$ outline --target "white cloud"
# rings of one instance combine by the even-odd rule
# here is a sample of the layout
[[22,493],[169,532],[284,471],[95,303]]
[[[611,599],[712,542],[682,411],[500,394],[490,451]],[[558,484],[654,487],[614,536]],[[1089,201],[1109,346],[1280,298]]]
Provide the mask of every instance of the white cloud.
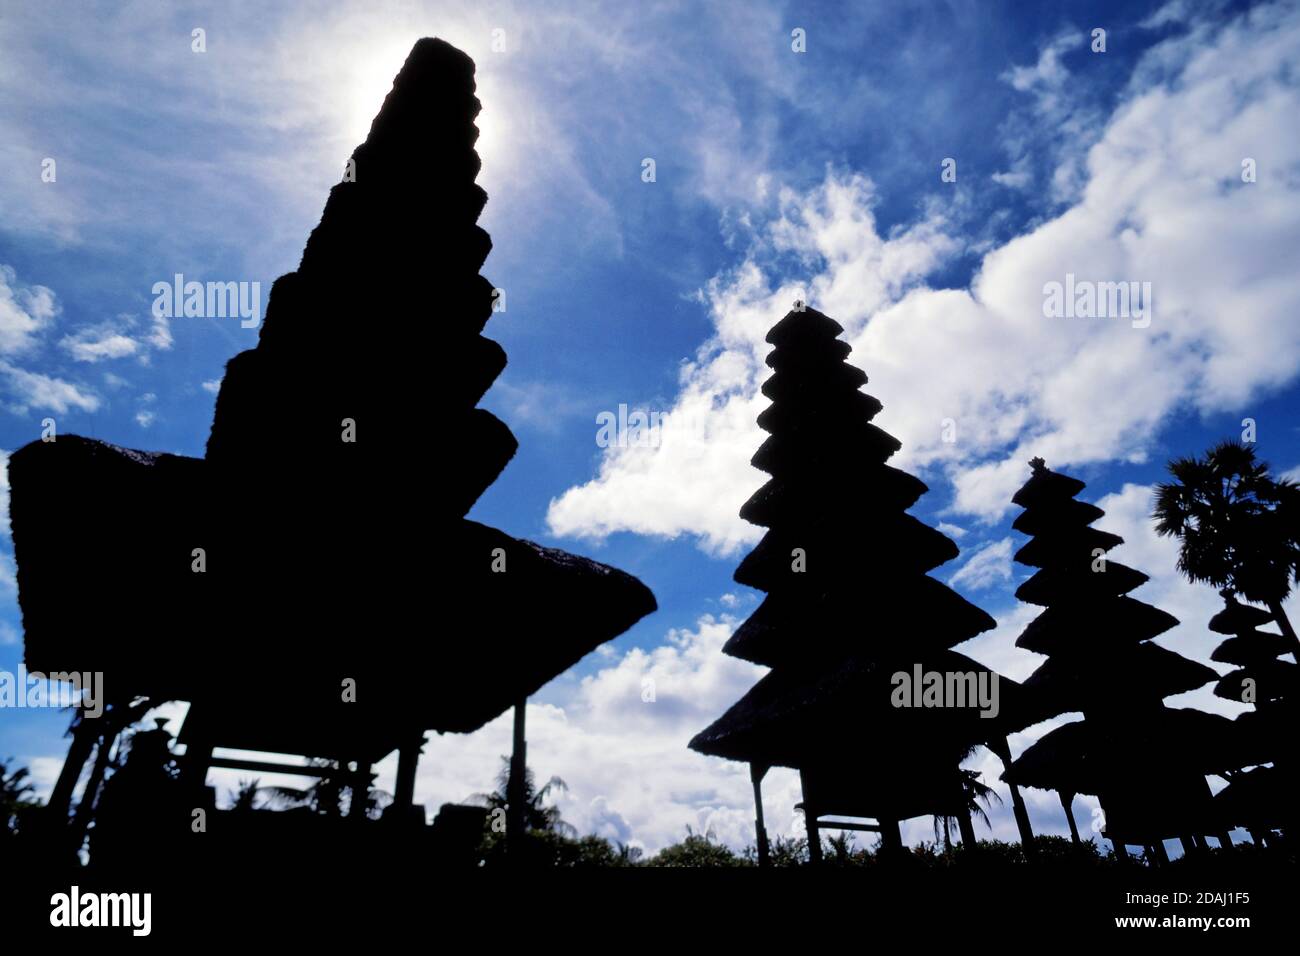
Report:
[[122,314],[111,320],[97,324],[84,326],[64,336],[57,344],[76,361],[90,363],[133,356],[144,358],[149,349],[166,350],[171,348],[173,342],[169,321],[166,317],[151,316],[151,322],[141,330],[138,318],[128,314]]
[[[767,375],[765,333],[798,299],[807,298],[808,285],[791,280],[773,288],[755,261],[747,261],[732,273],[714,280],[703,294],[714,318],[716,332],[678,372],[681,390],[663,420],[661,442],[657,447],[608,448],[596,479],[551,501],[547,519],[553,534],[599,538],[619,529],[671,537],[686,531],[699,534],[706,552],[729,555],[758,540],[761,530],[741,520],[737,513],[744,498],[766,479],[748,463],[764,437],[755,420],[769,402],[757,389]],[[779,196],[780,215],[770,226],[765,240],[768,251],[801,255],[812,269],[820,258],[833,265],[812,280],[813,300],[835,316],[833,303],[867,309],[882,306],[931,269],[955,246],[937,215],[883,239],[877,234],[871,209],[872,185],[863,177],[830,175],[821,187],[806,198],[786,189]],[[628,508],[629,500],[647,505]]]
[[[753,421],[768,403],[757,390],[765,375],[763,335],[800,294],[845,326],[855,361],[872,377],[866,389],[886,404],[877,422],[904,442],[895,465],[944,468],[957,491],[953,510],[992,522],[1005,513],[1033,455],[1043,455],[1053,467],[1144,459],[1151,440],[1175,412],[1235,410],[1293,380],[1300,365],[1300,277],[1289,258],[1300,236],[1300,142],[1288,132],[1300,105],[1300,21],[1267,6],[1201,37],[1165,40],[1135,70],[1140,83],[1076,157],[1087,175],[1074,206],[987,254],[967,289],[933,289],[917,283],[961,247],[932,203],[914,226],[881,236],[871,212],[875,188],[862,176],[833,172],[810,194],[782,193],[777,216],[763,227],[746,260],[706,289],[715,333],[680,370],[680,386],[659,448],[607,449],[595,478],[552,501],[547,521],[555,534],[598,538],[618,530],[658,535],[696,534],[708,554],[734,554],[761,534],[736,516],[740,504],[765,478],[747,464],[763,437]],[[1069,273],[1085,279],[1152,282],[1155,317],[1145,330],[1120,319],[1045,319],[1043,286]],[[1241,156],[1264,158],[1258,183],[1240,182]],[[1059,70],[1050,58],[1034,67],[1035,82],[1055,82]],[[943,419],[956,421],[957,442],[942,442]]]
[[74,408],[93,413],[101,404],[98,397],[74,384],[55,377],[22,369],[7,362],[0,361],[0,375],[12,400],[9,405],[10,410],[22,415],[30,407],[62,413]]
[[1013,542],[1011,538],[1005,538],[999,541],[987,544],[972,552],[963,565],[950,578],[948,583],[954,587],[964,587],[974,590],[986,589],[995,585],[1005,584],[1012,579],[1011,559]]
[[215,395],[220,391],[221,383],[222,379],[213,379],[201,383],[201,387],[206,391]]
[[[684,837],[688,825],[697,831],[712,829],[719,838],[736,847],[754,842],[752,794],[746,765],[704,757],[689,750],[686,743],[740,697],[762,676],[763,669],[721,654],[721,647],[739,621],[734,617],[704,615],[692,629],[671,629],[664,644],[649,650],[634,647],[582,680],[557,679],[542,695],[551,702],[530,702],[527,715],[529,763],[540,779],[560,775],[571,788],[557,800],[566,818],[582,832],[595,832],[626,842],[630,836],[651,853]],[[417,796],[432,816],[443,802],[462,802],[473,793],[493,789],[502,756],[510,753],[511,717],[509,712],[474,734],[437,736],[427,743],[417,779]],[[793,832],[798,789],[794,773],[773,770],[765,783],[765,805],[773,833]],[[647,681],[653,681],[654,702],[643,701]]]
[[53,291],[45,286],[20,284],[13,268],[0,264],[0,356],[15,356],[29,351],[37,344],[39,335],[53,320],[60,310]]

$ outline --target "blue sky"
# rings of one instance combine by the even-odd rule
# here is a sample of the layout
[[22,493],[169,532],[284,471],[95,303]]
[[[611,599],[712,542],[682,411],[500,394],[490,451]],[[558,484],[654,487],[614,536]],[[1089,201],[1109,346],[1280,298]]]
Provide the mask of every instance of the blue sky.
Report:
[[[495,245],[483,271],[508,297],[486,330],[509,354],[509,366],[483,402],[515,430],[521,451],[471,517],[629,569],[655,590],[661,610],[542,691],[531,708],[530,761],[569,780],[564,812],[581,827],[656,848],[695,826],[743,844],[752,820],[745,768],[688,754],[684,742],[741,694],[761,671],[717,652],[757,596],[731,582],[732,570],[760,533],[736,513],[764,477],[746,464],[758,444],[764,331],[800,296],[839,320],[885,411],[876,421],[905,443],[897,461],[932,487],[913,512],[956,538],[963,556],[935,573],[999,618],[999,630],[961,649],[1019,679],[1040,660],[1011,646],[1034,610],[1016,603],[1010,499],[1034,453],[1089,482],[1085,496],[1109,511],[1101,525],[1128,540],[1113,556],[1153,576],[1139,595],[1185,622],[1159,642],[1205,662],[1214,642],[1203,626],[1219,599],[1176,578],[1171,543],[1155,540],[1144,517],[1168,456],[1198,452],[1256,420],[1261,454],[1283,473],[1300,466],[1296,420],[1300,290],[1292,253],[1300,236],[1299,16],[1293,4],[1002,3],[549,5],[507,4],[61,4],[17,2],[0,14],[0,446],[8,452],[40,436],[40,422],[132,447],[201,455],[224,362],[257,340],[234,319],[152,319],[150,287],[178,272],[202,280],[270,282],[294,267],[328,193],[415,38],[436,34],[478,61],[484,218]],[[1155,306],[1149,329],[1110,319],[1045,319],[1041,287],[1070,273],[1096,280],[1152,282]],[[430,743],[418,793],[432,807],[486,787],[509,731],[501,720],[475,735]],[[0,722],[0,753],[32,764],[47,783],[64,748],[60,713],[7,712]],[[595,416],[623,405],[669,415],[659,448],[600,449]],[[21,633],[7,536],[0,579],[0,668],[17,668]],[[795,781],[778,773],[768,780],[769,824],[797,829]],[[1053,794],[1028,795],[1036,826],[1051,833],[1065,826]],[[366,315],[356,323],[389,322],[396,349],[407,321],[437,321],[437,289],[429,290],[429,317]],[[1015,834],[1006,808],[993,815],[997,835]],[[1185,703],[1235,710],[1200,691]],[[956,182],[940,181],[943,159],[956,159]],[[1256,182],[1240,181],[1244,158],[1256,160]],[[56,182],[41,181],[43,159],[56,160]],[[1093,28],[1106,30],[1105,52],[1091,51]],[[192,51],[192,29],[205,30],[206,52]],[[794,29],[806,31],[806,53],[791,50]],[[655,159],[656,181],[642,181],[643,159]],[[990,782],[1000,768],[977,757]]]

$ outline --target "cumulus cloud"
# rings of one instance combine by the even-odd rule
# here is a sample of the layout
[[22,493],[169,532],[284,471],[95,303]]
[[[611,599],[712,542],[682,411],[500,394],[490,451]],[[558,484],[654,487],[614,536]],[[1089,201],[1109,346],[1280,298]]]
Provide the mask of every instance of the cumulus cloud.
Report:
[[63,413],[75,408],[93,413],[101,404],[98,397],[76,385],[56,377],[26,370],[0,360],[0,380],[10,398],[9,409],[17,414],[25,414],[29,408],[47,409],[56,413]]
[[[702,293],[715,322],[715,333],[679,371],[680,390],[671,409],[663,416],[659,445],[608,449],[594,481],[569,490],[551,503],[547,518],[552,533],[597,539],[619,529],[669,537],[688,531],[700,535],[703,549],[715,555],[732,554],[757,540],[762,531],[738,518],[738,496],[757,489],[766,478],[748,462],[764,437],[755,420],[769,402],[758,390],[769,369],[764,365],[766,332],[798,300],[808,299],[808,285],[792,279],[774,286],[753,257],[728,274],[717,278]],[[833,174],[809,197],[785,188],[779,195],[779,212],[763,240],[762,252],[803,257],[812,273],[819,261],[830,265],[812,280],[817,303],[855,301],[858,308],[881,308],[931,269],[957,245],[945,232],[938,213],[888,237],[878,235],[872,210],[873,186],[864,176]],[[652,503],[649,507],[627,507],[631,502]]]
[[38,350],[46,333],[62,310],[52,289],[42,285],[28,285],[19,280],[15,271],[7,265],[0,265],[0,392],[4,397],[4,404],[11,412],[22,415],[32,407],[62,413],[74,408],[92,412],[99,407],[99,398],[92,392],[57,376],[31,371],[14,363]]
[[[580,829],[625,842],[634,841],[651,853],[685,836],[687,825],[697,832],[713,831],[718,838],[738,848],[754,841],[752,795],[747,766],[698,755],[686,748],[690,737],[714,720],[757,681],[764,669],[722,654],[721,647],[740,621],[727,615],[702,615],[692,628],[670,629],[665,643],[651,649],[631,648],[579,681],[562,678],[544,692],[547,702],[530,702],[527,711],[529,763],[541,780],[558,774],[570,787],[556,799],[566,819]],[[493,789],[502,756],[510,753],[511,715],[507,713],[472,735],[445,735],[429,740],[417,777],[417,797],[432,815],[443,802],[462,802],[473,793]],[[797,777],[790,771],[772,771],[765,783],[765,804],[772,833],[792,833],[796,828]]]
[[148,325],[142,328],[138,317],[123,313],[110,321],[84,326],[64,336],[58,345],[76,361],[90,363],[135,356],[146,361],[149,349],[169,350],[173,343],[169,320],[161,316],[151,316]]
[[0,264],[0,356],[14,356],[30,351],[37,343],[39,334],[53,321],[60,310],[53,290],[41,285],[26,285],[19,282],[13,268]]
[[[768,403],[757,390],[765,375],[763,334],[801,296],[845,325],[853,360],[872,376],[868,390],[886,404],[877,422],[905,443],[896,465],[942,469],[955,487],[953,512],[992,522],[1005,513],[1030,457],[1041,454],[1054,467],[1144,460],[1151,440],[1175,413],[1235,410],[1294,379],[1300,364],[1300,278],[1289,258],[1300,237],[1300,142],[1288,133],[1290,118],[1300,114],[1300,22],[1278,7],[1260,7],[1207,35],[1174,37],[1155,46],[1135,69],[1133,86],[1080,159],[1087,174],[1073,206],[985,254],[968,288],[931,288],[921,282],[963,247],[932,202],[915,225],[881,234],[872,215],[875,187],[862,176],[834,170],[809,194],[785,193],[743,263],[714,280],[704,292],[715,333],[680,370],[680,386],[658,448],[607,448],[596,477],[553,500],[547,518],[555,534],[597,538],[619,530],[666,536],[692,533],[708,554],[733,554],[761,533],[735,516],[739,504],[764,478],[747,464],[762,437],[753,420]],[[1155,305],[1149,328],[1137,328],[1128,320],[1050,318],[1044,315],[1044,285],[1069,275],[1092,281],[1150,281]],[[1055,82],[1059,65],[1049,57],[1022,84]],[[1241,181],[1242,157],[1261,161],[1258,182]],[[956,442],[942,441],[944,419],[956,422]]]
[[999,541],[987,544],[972,552],[963,565],[949,578],[949,584],[955,587],[964,587],[974,590],[981,590],[1009,582],[1012,577],[1012,538],[1005,538]]

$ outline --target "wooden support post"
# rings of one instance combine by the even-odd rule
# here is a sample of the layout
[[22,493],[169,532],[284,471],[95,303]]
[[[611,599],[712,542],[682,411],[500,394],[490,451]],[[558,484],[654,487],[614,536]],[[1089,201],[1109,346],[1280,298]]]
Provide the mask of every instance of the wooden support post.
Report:
[[1157,840],[1153,845],[1152,849],[1154,850],[1155,858],[1161,866],[1166,866],[1170,863],[1163,840]]
[[881,835],[881,855],[894,859],[902,855],[904,851],[899,823],[895,818],[877,817]]
[[399,819],[409,819],[414,806],[414,791],[418,762],[426,738],[422,731],[411,735],[399,748],[399,758],[395,784],[394,800],[392,805],[394,816]]
[[181,761],[181,781],[188,788],[198,792],[204,787],[214,748],[214,744],[210,740],[192,739],[188,742],[185,754]]
[[1230,848],[1234,845],[1229,831],[1225,830],[1220,832],[1217,836],[1220,844],[1220,848]]
[[1123,860],[1128,860],[1129,856],[1126,845],[1120,840],[1111,839],[1114,855]]
[[820,842],[820,830],[818,826],[818,811],[808,799],[806,783],[804,776],[801,770],[800,780],[804,798],[802,805],[805,819],[810,865],[820,865],[822,861],[822,850]]
[[750,769],[755,803],[756,841],[759,867],[766,867],[770,865],[770,849],[764,821],[764,812],[761,786],[761,782],[769,768],[765,765],[750,764]]
[[1072,810],[1072,805],[1074,794],[1061,791],[1059,794],[1060,800],[1066,816],[1071,836],[1072,842],[1077,845],[1082,843]]
[[202,790],[206,783],[207,772],[211,764],[214,744],[205,720],[206,713],[200,708],[196,719],[195,708],[199,705],[192,705],[186,720],[188,738],[185,755],[180,759],[180,781],[186,789],[196,793]]
[[815,813],[805,804],[805,814],[810,864],[817,865],[822,864],[823,856],[820,841],[820,831]]
[[[1017,824],[1023,851],[1028,859],[1034,852],[1034,835],[1025,803],[1017,785],[1013,783],[1008,783],[1013,807],[1013,813]],[[1009,742],[1005,736],[990,742],[990,746],[1001,760],[1005,772],[1011,764]]]
[[514,713],[513,745],[507,789],[507,853],[518,856],[522,852],[527,821],[526,808],[526,736],[525,731],[526,697],[516,703]]
[[46,816],[59,826],[67,824],[74,790],[91,752],[97,732],[97,720],[87,718],[83,715],[72,732],[72,742],[48,802]]

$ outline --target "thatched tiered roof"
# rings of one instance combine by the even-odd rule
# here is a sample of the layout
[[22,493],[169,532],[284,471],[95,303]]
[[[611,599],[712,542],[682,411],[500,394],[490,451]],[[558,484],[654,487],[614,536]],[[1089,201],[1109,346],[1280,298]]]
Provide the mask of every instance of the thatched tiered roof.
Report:
[[1231,590],[1222,591],[1225,607],[1210,619],[1209,628],[1215,633],[1229,635],[1213,652],[1210,659],[1238,667],[1217,681],[1215,695],[1232,701],[1253,703],[1255,710],[1239,715],[1233,724],[1235,748],[1232,770],[1273,761],[1274,765],[1232,775],[1228,786],[1215,797],[1226,818],[1257,833],[1281,825],[1294,825],[1296,813],[1297,773],[1300,769],[1295,738],[1296,719],[1300,696],[1297,692],[1297,664],[1278,659],[1294,650],[1290,641],[1280,634],[1258,629],[1275,621],[1272,612],[1240,602]]
[[1210,620],[1209,628],[1216,633],[1231,635],[1219,645],[1211,655],[1211,660],[1236,665],[1237,669],[1222,677],[1216,685],[1215,695],[1240,703],[1248,699],[1258,707],[1297,694],[1297,664],[1277,659],[1282,655],[1292,653],[1290,642],[1280,634],[1257,630],[1274,620],[1270,611],[1240,603],[1230,591],[1224,591],[1225,607]]
[[1217,676],[1213,670],[1150,642],[1179,622],[1172,616],[1127,595],[1147,580],[1144,574],[1103,557],[1123,539],[1090,526],[1104,512],[1075,498],[1085,487],[1082,481],[1048,469],[1041,459],[1033,460],[1031,477],[1012,499],[1024,509],[1012,527],[1033,536],[1014,557],[1037,571],[1016,590],[1019,599],[1047,608],[1023,630],[1016,646],[1049,656],[1023,684],[1043,706],[1039,718],[1081,711],[1086,720],[1061,726],[1045,735],[1013,762],[1003,779],[1018,784],[1100,796],[1107,818],[1106,835],[1123,842],[1144,843],[1189,832],[1218,831],[1210,824],[1209,793],[1203,774],[1230,767],[1233,760],[1232,723],[1223,717],[1163,706],[1163,698],[1199,688]]
[[1023,709],[1014,681],[998,679],[998,718],[981,717],[977,708],[898,708],[890,702],[897,672],[961,672],[994,677],[986,668],[950,649],[995,625],[994,619],[927,574],[959,553],[949,538],[904,512],[928,489],[920,480],[885,463],[901,444],[872,422],[881,402],[859,391],[867,376],[845,361],[851,348],[837,338],[843,328],[823,313],[807,308],[790,312],[766,336],[774,348],[766,360],[773,372],[761,389],[774,402],[757,420],[768,434],[751,463],[772,476],[741,509],[741,516],[769,530],[736,570],[735,581],[768,592],[768,596],[723,648],[729,655],[772,667],[772,672],[689,745],[696,751],[762,766],[781,765],[802,770],[806,797],[824,813],[902,818],[933,812],[952,812],[958,762],[973,745],[1005,733]]
[[[222,384],[205,460],[140,452],[74,436],[28,445],[11,457],[12,513],[28,665],[37,670],[103,670],[110,693],[203,701],[208,719],[225,729],[217,745],[321,755],[361,754],[395,725],[466,733],[481,726],[655,608],[653,596],[637,579],[602,564],[514,538],[463,517],[515,453],[516,441],[502,421],[475,406],[506,363],[501,347],[480,335],[493,307],[493,286],[478,273],[492,243],[476,222],[487,196],[476,183],[474,63],[442,40],[417,42],[343,181],[334,187],[297,270],[275,281],[257,347],[232,358]],[[341,704],[340,685],[349,678],[357,684],[356,704]],[[194,549],[204,549],[205,572],[193,571]]]

